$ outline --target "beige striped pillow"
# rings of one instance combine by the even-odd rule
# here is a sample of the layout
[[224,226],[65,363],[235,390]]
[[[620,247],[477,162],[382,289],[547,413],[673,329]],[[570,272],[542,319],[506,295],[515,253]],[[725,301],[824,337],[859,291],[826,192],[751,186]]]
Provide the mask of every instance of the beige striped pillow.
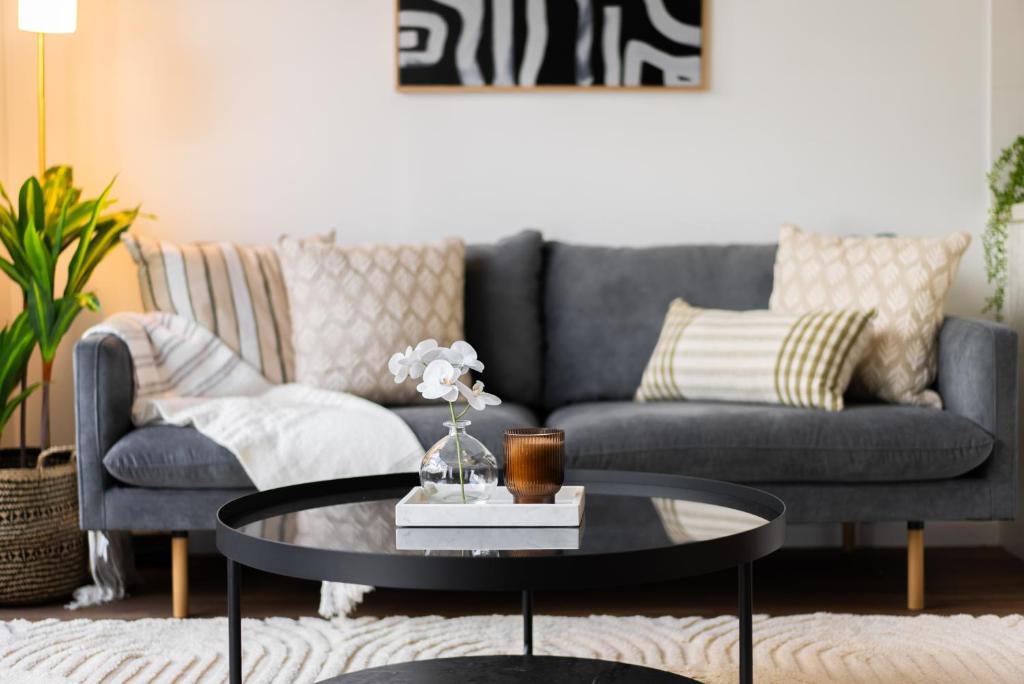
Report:
[[694,308],[680,298],[671,303],[660,337],[636,393],[636,401],[682,400],[714,400],[770,403],[835,411],[843,409],[843,394],[870,338],[869,329],[875,311],[840,310],[795,314],[783,314],[766,311],[740,312]]
[[178,314],[211,330],[242,358],[263,373],[268,380],[278,383],[294,380],[294,357],[288,301],[276,251],[270,246],[249,247],[228,243],[177,244],[126,234],[123,239],[137,266],[143,304],[146,311],[160,311]]

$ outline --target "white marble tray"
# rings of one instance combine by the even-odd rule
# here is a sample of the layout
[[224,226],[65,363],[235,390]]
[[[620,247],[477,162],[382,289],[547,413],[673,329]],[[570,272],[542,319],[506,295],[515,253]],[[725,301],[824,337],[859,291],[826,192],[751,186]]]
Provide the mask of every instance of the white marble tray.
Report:
[[578,549],[580,545],[581,527],[540,527],[528,528],[466,527],[462,528],[444,527],[397,527],[396,532],[396,548],[400,550],[453,551],[478,550],[485,551],[554,550],[565,550]]
[[512,494],[504,487],[498,487],[488,502],[473,504],[443,504],[431,502],[421,487],[416,487],[396,504],[395,517],[397,527],[578,527],[581,523],[584,510],[584,487],[564,485],[556,495],[554,504],[514,504]]

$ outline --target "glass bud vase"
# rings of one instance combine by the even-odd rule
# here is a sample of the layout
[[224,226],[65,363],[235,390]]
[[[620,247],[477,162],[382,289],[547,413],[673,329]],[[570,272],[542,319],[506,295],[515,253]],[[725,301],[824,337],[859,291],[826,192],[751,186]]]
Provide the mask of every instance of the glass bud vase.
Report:
[[498,468],[496,459],[484,445],[465,431],[471,421],[447,421],[442,424],[450,430],[447,435],[430,447],[423,458],[420,470],[421,484],[431,501],[441,503],[482,503],[491,497],[497,485],[498,477]]

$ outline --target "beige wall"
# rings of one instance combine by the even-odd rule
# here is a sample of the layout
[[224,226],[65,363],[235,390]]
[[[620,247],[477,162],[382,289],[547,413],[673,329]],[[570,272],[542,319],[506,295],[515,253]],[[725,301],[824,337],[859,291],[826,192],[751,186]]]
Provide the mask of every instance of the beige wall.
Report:
[[[771,241],[783,220],[830,232],[930,234],[966,229],[979,234],[987,202],[984,182],[992,141],[990,3],[958,0],[757,0],[712,0],[710,91],[703,94],[400,95],[392,89],[392,1],[384,0],[88,0],[81,2],[78,34],[48,39],[50,161],[71,162],[90,193],[120,172],[117,195],[158,215],[137,229],[166,238],[267,242],[285,231],[302,235],[336,227],[342,240],[418,239],[453,234],[486,241],[529,224],[556,238],[622,244],[669,242]],[[11,185],[35,169],[33,37],[16,30],[16,0],[0,0],[1,111],[1,177]],[[140,306],[133,272],[122,248],[98,272],[94,283],[107,312]],[[978,243],[966,258],[950,307],[957,312],[976,313],[986,292]],[[55,439],[74,438],[69,339],[55,369]],[[72,335],[97,318],[87,314]]]
[[[6,94],[5,76],[6,70],[4,45],[5,39],[4,25],[5,17],[0,12],[0,181],[7,185],[9,181],[8,167],[9,161],[9,148],[8,143],[9,129],[7,119],[7,110],[8,106]],[[10,319],[12,312],[11,299],[13,295],[13,290],[8,280],[4,277],[0,277],[0,325],[6,324]],[[13,436],[13,422],[12,429],[5,432],[0,445],[10,444]]]
[[[5,185],[9,183],[9,147],[8,143],[9,131],[7,116],[8,103],[6,95],[6,67],[4,46],[5,42],[5,16],[0,12],[0,179]],[[6,322],[11,312],[10,298],[12,294],[9,281],[5,278],[0,277],[0,322]]]

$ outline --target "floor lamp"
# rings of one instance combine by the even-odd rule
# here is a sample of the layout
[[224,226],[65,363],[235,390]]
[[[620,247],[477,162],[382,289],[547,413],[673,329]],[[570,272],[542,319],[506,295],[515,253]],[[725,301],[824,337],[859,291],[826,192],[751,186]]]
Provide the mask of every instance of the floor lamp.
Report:
[[[45,184],[46,158],[45,113],[45,52],[44,37],[45,33],[66,34],[74,33],[77,26],[77,0],[18,0],[18,26],[20,30],[37,33],[37,106],[38,128],[38,180],[41,185]],[[25,452],[26,416],[24,403],[19,407],[20,449],[23,459]],[[22,391],[26,386],[27,378],[23,374],[21,383]]]
[[37,86],[38,148],[39,182],[43,184],[46,167],[45,107],[45,58],[44,37],[45,33],[64,34],[74,33],[77,25],[77,0],[18,0],[18,25],[20,30],[37,33]]

